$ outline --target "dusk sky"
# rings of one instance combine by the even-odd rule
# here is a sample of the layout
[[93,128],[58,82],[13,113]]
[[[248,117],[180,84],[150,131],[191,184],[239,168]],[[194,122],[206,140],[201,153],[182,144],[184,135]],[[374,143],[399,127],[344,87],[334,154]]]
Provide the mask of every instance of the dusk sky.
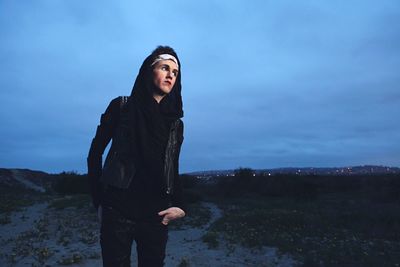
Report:
[[146,56],[158,45],[170,45],[176,50],[181,60],[184,109],[185,137],[181,155],[180,172],[246,167],[255,168],[296,167],[328,167],[373,164],[400,167],[400,25],[400,0],[366,1],[268,1],[264,0],[184,1],[92,1],[62,0],[8,1],[0,0],[0,168],[26,168],[54,173],[64,171],[86,172],[87,153],[101,115],[111,99],[121,95],[129,95],[140,66]]

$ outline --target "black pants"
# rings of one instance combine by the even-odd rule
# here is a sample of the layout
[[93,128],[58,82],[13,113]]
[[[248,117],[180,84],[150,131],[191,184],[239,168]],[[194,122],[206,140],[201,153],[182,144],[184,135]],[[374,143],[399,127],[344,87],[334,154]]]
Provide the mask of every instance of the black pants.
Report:
[[127,219],[114,209],[109,207],[103,207],[100,241],[102,250],[103,264],[104,267],[130,267],[131,248],[134,239],[137,245],[138,267],[160,267],[164,265],[165,252],[168,235],[167,227],[159,222],[150,223],[148,222],[137,222]]

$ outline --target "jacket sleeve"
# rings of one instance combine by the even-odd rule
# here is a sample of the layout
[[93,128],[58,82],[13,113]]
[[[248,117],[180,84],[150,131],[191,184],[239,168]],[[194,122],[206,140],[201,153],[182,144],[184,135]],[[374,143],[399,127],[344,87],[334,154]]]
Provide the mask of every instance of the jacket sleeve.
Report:
[[120,102],[121,100],[120,97],[112,100],[108,106],[106,110],[101,116],[100,123],[97,127],[96,133],[91,143],[87,159],[88,176],[89,180],[91,195],[93,204],[96,210],[101,203],[102,195],[102,187],[100,182],[100,178],[102,173],[102,156],[104,151],[111,139],[113,135],[118,121],[120,108]]
[[174,188],[174,192],[172,195],[172,206],[180,208],[186,212],[186,207],[183,198],[183,191],[180,179],[179,172],[179,158],[180,152],[184,137],[183,135],[184,129],[184,125],[182,121],[181,122],[180,120],[178,137],[179,147],[177,155],[175,159],[175,163]]

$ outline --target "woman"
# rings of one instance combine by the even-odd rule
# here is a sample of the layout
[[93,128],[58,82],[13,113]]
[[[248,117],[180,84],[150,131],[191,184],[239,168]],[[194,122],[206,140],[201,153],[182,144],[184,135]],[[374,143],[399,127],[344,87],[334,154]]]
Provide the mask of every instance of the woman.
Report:
[[[93,203],[101,216],[101,230],[100,241],[102,250],[103,266],[130,266],[131,247],[134,239],[137,246],[138,266],[163,266],[168,233],[167,228],[168,222],[185,216],[178,172],[178,160],[183,137],[183,116],[181,92],[181,66],[177,55],[173,49],[167,46],[159,46],[144,60],[129,97],[119,97],[111,101],[100,121],[88,155],[88,171]],[[111,139],[112,144],[102,169],[102,154]]]

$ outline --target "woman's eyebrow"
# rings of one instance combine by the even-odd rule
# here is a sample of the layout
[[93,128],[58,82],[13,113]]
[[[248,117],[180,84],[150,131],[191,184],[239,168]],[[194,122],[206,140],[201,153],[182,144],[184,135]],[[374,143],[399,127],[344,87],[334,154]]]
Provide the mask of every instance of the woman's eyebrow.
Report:
[[164,64],[161,65],[161,67],[165,67],[170,68],[170,66],[169,65],[164,63]]

